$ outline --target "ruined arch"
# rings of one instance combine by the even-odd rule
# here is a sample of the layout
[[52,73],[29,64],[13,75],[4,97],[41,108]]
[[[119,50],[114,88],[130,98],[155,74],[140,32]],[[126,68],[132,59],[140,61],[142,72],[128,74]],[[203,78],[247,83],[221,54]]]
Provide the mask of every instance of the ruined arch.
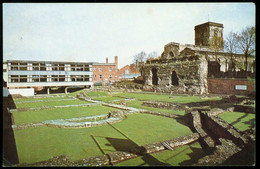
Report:
[[170,55],[170,57],[174,57],[174,54],[171,50]]
[[158,70],[156,68],[152,68],[152,84],[154,85],[158,85],[158,74],[157,76]]
[[179,86],[179,80],[175,71],[172,71],[171,76],[171,82],[173,86]]

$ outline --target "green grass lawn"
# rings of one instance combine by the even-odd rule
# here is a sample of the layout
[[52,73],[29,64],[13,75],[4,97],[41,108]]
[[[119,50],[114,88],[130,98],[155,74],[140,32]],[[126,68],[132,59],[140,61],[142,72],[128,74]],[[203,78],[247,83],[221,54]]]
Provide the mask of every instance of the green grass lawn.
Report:
[[78,94],[85,91],[83,90],[85,89],[80,89],[80,90],[66,94],[64,95],[68,95],[71,96],[76,97],[77,95]]
[[[45,126],[20,130],[14,130],[19,160],[20,163],[34,163],[40,161],[46,160],[54,156],[67,155],[72,162],[84,158],[100,155],[111,152],[118,151],[125,151],[133,149],[134,147],[187,135],[193,133],[190,129],[173,119],[154,115],[137,113],[128,115],[126,119],[120,122],[109,125],[87,128],[52,128]],[[185,103],[210,100],[208,99],[201,99],[197,96],[176,96],[173,98],[168,98],[173,95],[166,95],[130,93],[115,93],[111,95],[107,92],[103,91],[94,91],[88,92],[80,90],[66,95],[75,96],[81,92],[86,92],[87,95],[95,100],[98,100],[110,103],[115,100],[124,100],[120,96],[131,98],[136,98],[140,100],[127,101],[127,106],[131,107],[144,109],[152,111],[184,115],[185,111],[178,111],[142,106],[142,100],[154,100],[181,103]],[[58,108],[34,111],[13,112],[15,124],[32,123],[42,122],[46,120],[65,119],[104,114],[117,109],[99,105],[95,106]],[[188,165],[194,163],[195,159],[203,155],[203,151],[198,143],[190,144],[175,149],[175,151],[166,151],[155,153],[146,157],[141,157],[116,164],[119,166],[131,166],[146,165],[151,166],[159,164],[168,165]],[[28,107],[33,107],[80,104],[86,104],[89,102],[78,100],[74,100],[50,101],[56,99],[67,99],[60,96],[45,98],[38,98],[34,100],[51,100],[48,102],[26,103],[16,103],[17,108]],[[28,101],[33,98],[28,98],[16,101]],[[221,99],[219,98],[209,98],[212,99]]]
[[145,106],[142,105],[142,101],[134,100],[132,101],[127,101],[127,106],[136,108],[143,109],[151,111],[160,112],[167,113],[171,113],[180,115],[184,115],[185,113],[185,111],[183,110],[180,111],[176,110],[163,109],[151,107]]
[[41,102],[23,103],[16,103],[16,108],[34,108],[46,106],[55,106],[68,105],[85,104],[89,103],[90,102],[79,100],[59,100],[55,101],[51,101]]
[[[176,96],[168,94],[160,94],[162,95],[156,94],[152,94],[134,93],[118,93],[114,95],[117,96],[118,96],[130,98],[136,98],[140,100],[145,100],[149,101],[153,100],[165,102],[185,103],[196,102],[200,102],[210,100],[218,100],[222,99],[218,97],[202,99],[198,96]],[[174,98],[169,98],[172,97]]]
[[96,106],[80,107],[57,108],[53,109],[39,110],[35,111],[13,112],[13,115],[15,120],[15,124],[30,123],[34,123],[41,122],[47,120],[63,119],[77,117],[92,116],[102,114],[108,114],[109,111],[116,110],[115,108],[108,107],[97,105]]
[[48,97],[30,97],[19,99],[15,99],[14,102],[27,101],[39,101],[44,100],[45,101],[52,100],[67,99],[72,99],[68,97],[55,96],[51,97],[46,96]]
[[89,91],[91,92],[86,92],[86,94],[90,97],[96,97],[105,96],[109,96],[107,92],[103,91]]
[[198,159],[201,158],[206,155],[205,153],[198,142],[196,142],[191,144],[178,147],[172,151],[167,150],[155,153],[148,155],[142,156],[132,159],[124,161],[120,163],[115,164],[114,166],[171,166],[183,166],[191,165],[197,162]]
[[255,114],[244,113],[238,112],[225,112],[221,114],[220,113],[219,117],[231,124],[235,127],[242,131],[244,131],[248,129],[254,128],[255,126]]
[[[182,136],[187,135],[192,133],[189,128],[180,124],[173,119],[157,116],[146,114],[133,114],[128,116],[128,118],[121,122],[110,125],[101,126],[89,128],[74,129],[66,128],[52,128],[44,126],[34,128],[30,128],[22,130],[14,130],[16,142],[19,160],[20,163],[33,163],[39,161],[46,160],[54,156],[62,155],[66,155],[73,161],[88,157],[99,155],[102,155],[102,152],[106,153],[116,151],[125,150],[131,148],[136,145],[140,146],[146,144],[165,140]],[[93,138],[99,144],[97,146]],[[102,151],[97,147],[100,146]]]
[[93,100],[97,100],[105,102],[112,103],[112,101],[117,100],[124,100],[124,98],[109,96],[105,97],[101,97],[93,98]]

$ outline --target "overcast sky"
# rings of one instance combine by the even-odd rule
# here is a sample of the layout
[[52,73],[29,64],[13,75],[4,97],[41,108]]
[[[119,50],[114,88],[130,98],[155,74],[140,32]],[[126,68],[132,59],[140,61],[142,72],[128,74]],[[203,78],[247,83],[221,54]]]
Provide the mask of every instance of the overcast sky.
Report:
[[170,42],[174,42],[190,44],[194,44],[194,26],[208,21],[220,23],[224,24],[224,38],[230,31],[237,32],[247,26],[255,26],[255,3],[104,3],[38,3],[3,3],[3,60],[28,60],[51,61],[70,61],[93,62],[104,62],[107,56],[110,62],[114,62],[114,56],[118,56],[119,64],[119,68],[132,63],[133,59],[133,55],[142,51],[149,53],[155,51],[160,55],[163,51],[164,45]]

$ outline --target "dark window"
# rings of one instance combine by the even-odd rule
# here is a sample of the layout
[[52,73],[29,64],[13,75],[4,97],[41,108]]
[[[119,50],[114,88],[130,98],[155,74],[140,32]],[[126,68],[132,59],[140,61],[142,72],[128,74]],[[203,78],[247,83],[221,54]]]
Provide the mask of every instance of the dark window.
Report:
[[33,70],[39,70],[39,64],[33,64],[32,67],[33,65]]
[[11,82],[19,82],[19,76],[17,75],[11,75]]
[[59,81],[65,81],[65,75],[60,75],[59,77]]
[[65,65],[63,64],[59,64],[59,71],[64,71],[65,69]]
[[27,75],[20,75],[20,82],[27,82]]
[[59,76],[57,75],[52,75],[52,81],[55,82],[59,81]]
[[27,63],[20,63],[20,70],[27,70]]
[[[83,65],[77,65],[76,71],[84,71]],[[81,81],[83,81],[82,79]]]
[[84,81],[89,81],[89,75],[85,75],[84,77]]
[[33,75],[32,78],[32,82],[40,82],[40,76],[38,75]]
[[77,77],[77,81],[83,81],[83,75],[78,75]]
[[40,82],[47,82],[47,75],[40,75]]
[[76,81],[76,75],[72,75],[71,77],[71,81]]
[[71,71],[76,71],[76,67],[75,69],[76,65],[75,64],[71,64]]
[[89,71],[90,69],[89,70],[89,65],[84,65],[84,71]]

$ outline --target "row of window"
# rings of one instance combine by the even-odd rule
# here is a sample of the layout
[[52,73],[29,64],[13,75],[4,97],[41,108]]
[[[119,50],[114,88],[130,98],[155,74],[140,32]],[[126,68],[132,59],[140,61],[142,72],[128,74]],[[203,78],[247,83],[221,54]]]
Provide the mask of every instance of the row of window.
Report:
[[9,65],[9,70],[30,70],[47,71],[90,71],[89,65],[79,64],[73,64],[69,65],[61,64],[36,64],[18,63],[11,63],[11,65]]
[[75,82],[80,81],[89,81],[89,75],[65,75],[67,76],[63,75],[29,75],[12,75],[10,76],[9,74],[9,79],[8,77],[10,83],[17,82],[67,82],[71,81]]
[[[99,79],[102,79],[102,75],[99,75]],[[112,79],[112,75],[109,75],[109,79]],[[96,75],[94,75],[94,78],[96,78]]]
[[[112,71],[112,67],[109,67],[109,71]],[[102,68],[98,68],[98,69],[101,73],[102,69]],[[96,71],[96,68],[93,68],[93,71]]]

